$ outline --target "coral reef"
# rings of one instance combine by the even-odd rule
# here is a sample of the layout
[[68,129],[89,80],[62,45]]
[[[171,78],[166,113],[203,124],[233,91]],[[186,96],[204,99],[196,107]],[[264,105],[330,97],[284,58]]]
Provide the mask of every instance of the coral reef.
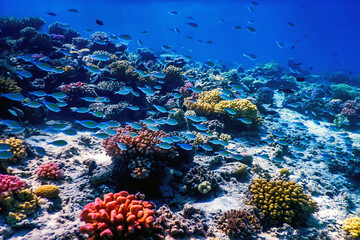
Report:
[[153,223],[155,219],[155,206],[153,203],[140,199],[134,195],[130,195],[127,191],[123,191],[114,194],[112,193],[105,194],[102,199],[96,197],[95,202],[87,204],[84,208],[79,218],[86,223],[85,226],[80,227],[80,232],[88,235],[90,239],[139,239],[140,236],[150,236],[151,231],[153,228]]
[[136,72],[134,67],[130,65],[127,61],[123,60],[119,60],[121,61],[117,61],[113,62],[109,65],[110,73],[115,77],[124,82],[131,83],[129,84],[140,83],[151,83],[152,81],[150,77],[145,77],[141,76]]
[[[248,100],[244,99],[237,99],[233,100],[225,100],[221,101],[215,105],[214,109],[215,113],[218,113],[222,115],[226,115],[233,119],[243,118],[247,118],[251,120],[253,124],[258,125],[261,123],[261,119],[258,115],[258,110],[256,106]],[[225,109],[234,109],[236,113],[232,114],[228,113]]]
[[25,147],[25,143],[22,139],[14,138],[16,137],[11,137],[9,138],[0,140],[0,143],[4,143],[10,145],[11,147],[10,151],[14,154],[13,155],[11,158],[7,159],[1,159],[4,161],[15,162],[19,161],[25,157],[26,155]]
[[178,87],[182,86],[184,83],[184,79],[182,75],[182,69],[174,66],[172,65],[169,66],[163,70],[163,73],[165,74],[165,78],[164,76],[163,80],[165,82],[164,86],[163,91],[169,91]]
[[349,100],[355,100],[360,97],[359,89],[355,87],[344,83],[339,83],[341,84],[335,84],[331,85],[331,89],[334,93],[332,97],[334,99],[340,99],[344,101]]
[[194,167],[189,170],[185,176],[184,180],[186,187],[187,191],[195,195],[204,195],[209,193],[210,192],[216,193],[219,189],[218,181],[216,176],[213,171],[211,171],[204,167],[200,166],[196,167]]
[[354,239],[358,239],[360,236],[360,218],[358,217],[348,217],[350,218],[346,218],[343,223],[342,228],[350,237]]
[[13,80],[9,78],[0,77],[0,93],[4,93],[19,92],[22,90],[17,84],[16,81]]
[[18,19],[19,18],[9,17],[3,17],[1,18],[0,19],[0,29],[2,30],[0,33],[0,37],[10,36],[15,37],[19,36],[21,30],[28,27],[34,28],[37,32],[41,27],[41,26],[45,24],[45,22],[42,18],[36,17],[26,17]]
[[259,219],[255,215],[245,211],[239,210],[229,210],[224,212],[218,221],[217,220],[218,228],[221,230],[227,235],[233,238],[240,239],[253,239],[254,235],[262,230]]
[[35,171],[38,177],[38,178],[49,179],[58,179],[62,177],[63,176],[63,172],[61,169],[59,164],[54,162],[48,162],[40,165]]
[[310,196],[305,194],[302,187],[297,182],[280,180],[276,181],[269,181],[265,179],[255,179],[250,187],[251,201],[265,217],[269,218],[271,223],[278,224],[287,223],[291,225],[299,225],[303,224],[307,217],[317,210],[317,206],[316,202],[312,200]]
[[60,191],[58,187],[54,185],[41,185],[36,189],[34,193],[39,196],[46,198],[55,198],[59,195]]

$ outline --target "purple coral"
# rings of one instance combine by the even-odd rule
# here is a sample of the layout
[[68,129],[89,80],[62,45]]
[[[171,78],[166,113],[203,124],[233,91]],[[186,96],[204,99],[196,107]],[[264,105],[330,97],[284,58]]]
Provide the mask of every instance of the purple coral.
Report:
[[349,100],[345,102],[342,107],[341,114],[348,116],[354,116],[359,114],[360,112],[360,103],[357,102],[352,100]]
[[190,88],[194,87],[193,86],[193,85],[191,82],[187,82],[183,85],[185,86],[180,87],[179,92],[185,97],[191,96],[190,95],[189,87]]

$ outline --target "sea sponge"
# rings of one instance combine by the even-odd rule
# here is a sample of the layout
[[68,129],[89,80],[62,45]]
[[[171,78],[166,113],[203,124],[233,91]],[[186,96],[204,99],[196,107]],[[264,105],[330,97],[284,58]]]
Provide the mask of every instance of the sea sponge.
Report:
[[36,189],[34,193],[39,196],[46,198],[55,198],[59,195],[60,191],[58,187],[54,185],[41,185]]
[[10,78],[8,78],[0,77],[0,93],[5,93],[20,92],[22,89],[17,85],[16,81],[15,81]]
[[304,193],[302,186],[293,181],[286,181],[282,180],[274,181],[269,181],[265,179],[255,179],[250,187],[251,201],[264,216],[269,219],[271,223],[278,224],[287,223],[293,226],[300,225],[314,212],[317,210],[317,206],[316,202],[312,200],[310,196]]
[[[249,100],[243,99],[235,99],[233,100],[225,100],[221,101],[215,105],[214,109],[215,113],[217,113],[221,115],[226,115],[230,117],[231,119],[246,118],[251,119],[254,124],[258,124],[261,123],[261,119],[258,115],[258,110],[255,104],[251,103]],[[233,109],[237,112],[234,114],[230,114],[224,109]]]
[[97,197],[94,202],[87,204],[84,208],[80,216],[81,221],[86,222],[85,226],[80,227],[80,232],[89,235],[89,239],[140,239],[140,236],[149,236],[153,227],[153,223],[155,219],[155,205],[149,201],[144,201],[136,196],[132,195],[125,191],[122,191],[118,193],[109,193],[104,195],[103,200]]
[[38,178],[53,179],[58,179],[62,177],[63,175],[63,173],[61,169],[59,164],[54,162],[48,162],[40,165],[35,171],[37,174]]
[[342,228],[344,231],[354,239],[358,239],[360,236],[360,217],[356,217],[358,216],[354,217],[346,218],[343,223]]
[[7,159],[1,159],[5,161],[16,162],[22,159],[26,156],[25,145],[23,140],[15,138],[16,137],[11,137],[9,138],[0,140],[0,143],[5,143],[11,146],[11,149],[8,151],[10,151],[14,154],[13,155],[11,158]]
[[229,210],[224,212],[220,218],[217,222],[218,228],[224,232],[224,233],[232,238],[241,239],[251,239],[258,232],[262,230],[259,220],[255,215],[245,211],[239,210]]

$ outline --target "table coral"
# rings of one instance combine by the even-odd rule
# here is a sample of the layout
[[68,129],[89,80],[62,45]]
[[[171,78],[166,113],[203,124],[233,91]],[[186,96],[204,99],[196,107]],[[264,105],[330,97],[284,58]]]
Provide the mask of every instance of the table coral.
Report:
[[218,221],[217,220],[218,228],[230,237],[240,239],[251,239],[256,233],[261,231],[262,227],[261,227],[259,219],[255,215],[245,211],[239,210],[229,210],[224,212]]
[[10,151],[14,154],[13,155],[11,158],[7,159],[1,159],[5,161],[16,162],[22,159],[26,156],[25,145],[23,140],[15,138],[16,137],[11,137],[9,138],[0,140],[0,143],[4,143],[10,145],[11,147]]
[[63,173],[61,169],[59,164],[54,162],[48,162],[40,165],[35,171],[37,174],[38,178],[53,179],[58,179],[62,177],[63,175]]
[[360,237],[360,218],[358,217],[349,217],[351,218],[346,218],[343,223],[342,228],[345,232],[353,238],[356,239]]
[[80,227],[80,232],[89,235],[89,239],[93,240],[98,239],[139,239],[140,236],[149,236],[153,227],[153,223],[155,219],[155,206],[153,203],[140,199],[134,195],[130,195],[127,191],[122,191],[118,193],[109,193],[104,195],[103,200],[97,197],[94,202],[87,204],[84,208],[79,218],[86,223],[85,226]]
[[265,179],[255,179],[250,187],[251,201],[257,208],[257,209],[269,219],[271,223],[278,224],[287,223],[291,225],[301,225],[306,219],[310,215],[317,210],[317,205],[315,201],[310,198],[312,197],[304,193],[302,186],[293,181],[286,181],[282,180],[274,181],[269,181]]

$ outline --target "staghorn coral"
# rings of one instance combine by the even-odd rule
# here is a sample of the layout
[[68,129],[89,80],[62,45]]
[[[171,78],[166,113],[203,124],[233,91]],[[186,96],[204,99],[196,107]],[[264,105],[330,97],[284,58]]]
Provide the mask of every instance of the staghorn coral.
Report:
[[62,177],[63,175],[63,173],[61,169],[59,164],[54,162],[48,162],[40,165],[35,171],[38,177],[38,178],[51,179],[58,179]]
[[17,83],[13,80],[9,78],[0,77],[0,93],[4,93],[19,92],[22,90],[20,87],[18,87]]
[[269,219],[271,223],[278,224],[287,223],[291,225],[301,225],[305,221],[307,217],[317,210],[316,202],[311,199],[311,196],[304,194],[302,186],[293,181],[286,181],[282,180],[274,181],[269,181],[265,179],[255,179],[250,187],[251,201],[263,215]]
[[352,238],[354,239],[358,239],[360,236],[360,218],[356,216],[354,217],[346,218],[343,223],[342,226],[342,228],[346,233],[348,235]]
[[221,230],[227,235],[232,238],[243,239],[251,239],[258,232],[262,230],[259,220],[255,215],[245,211],[240,210],[236,210],[232,209],[234,210],[229,210],[223,213],[219,220],[217,221],[218,227]]
[[89,235],[89,240],[102,239],[139,239],[140,236],[150,236],[153,228],[153,223],[155,219],[155,206],[152,202],[145,201],[134,195],[130,195],[127,191],[123,191],[114,194],[112,193],[105,194],[102,199],[96,197],[95,202],[87,204],[84,208],[79,218],[86,223],[85,226],[80,227],[80,232]]
[[55,198],[59,195],[60,191],[58,187],[54,185],[41,185],[36,189],[34,193],[39,196],[46,198]]
[[11,158],[7,159],[2,159],[3,161],[16,162],[26,157],[25,145],[23,140],[15,138],[16,137],[11,137],[9,138],[0,140],[0,143],[5,143],[11,146],[11,149],[8,151],[10,151],[14,154],[13,155]]
[[[248,100],[244,99],[236,99],[234,100],[225,100],[221,101],[215,105],[214,111],[219,114],[222,115],[226,115],[230,117],[231,119],[246,118],[251,119],[254,124],[259,124],[261,123],[261,119],[258,115],[257,106],[252,103]],[[237,112],[234,114],[230,114],[224,109],[233,109]]]

